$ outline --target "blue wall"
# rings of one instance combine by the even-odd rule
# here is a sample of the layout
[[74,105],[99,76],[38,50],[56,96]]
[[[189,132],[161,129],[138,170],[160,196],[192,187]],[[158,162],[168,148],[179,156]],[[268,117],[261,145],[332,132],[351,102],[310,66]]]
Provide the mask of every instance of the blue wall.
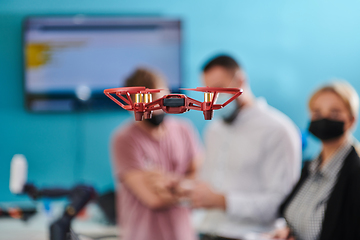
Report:
[[[124,112],[113,112],[70,114],[34,114],[26,112],[23,107],[22,70],[21,20],[26,16],[32,14],[159,14],[166,16],[183,18],[184,24],[184,44],[183,73],[184,87],[194,87],[200,85],[199,68],[207,58],[218,52],[226,52],[231,53],[242,61],[248,73],[254,93],[258,96],[264,96],[269,103],[290,116],[300,128],[305,128],[307,123],[306,101],[312,89],[327,79],[336,77],[347,79],[360,93],[360,2],[355,0],[305,0],[299,1],[221,0],[100,0],[0,0],[0,168],[0,201],[10,201],[22,199],[11,195],[8,189],[9,170],[11,157],[16,153],[26,154],[29,164],[29,179],[43,186],[54,184],[70,185],[75,182],[82,181],[94,184],[100,192],[113,187],[108,147],[111,131],[130,116]],[[200,112],[189,112],[181,117],[190,117],[201,133],[205,125]],[[355,136],[360,137],[360,131],[356,131]]]

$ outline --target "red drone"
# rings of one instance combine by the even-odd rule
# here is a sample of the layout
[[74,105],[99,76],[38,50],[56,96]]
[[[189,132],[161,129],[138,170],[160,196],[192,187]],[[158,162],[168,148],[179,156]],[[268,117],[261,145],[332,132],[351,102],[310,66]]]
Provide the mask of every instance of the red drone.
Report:
[[[242,94],[243,90],[239,88],[222,88],[200,87],[193,89],[183,89],[186,90],[204,92],[204,103],[191,98],[183,94],[169,94],[153,101],[152,100],[152,93],[160,92],[163,89],[148,89],[144,87],[125,87],[119,88],[105,89],[103,93],[125,110],[134,111],[136,121],[141,121],[143,118],[148,119],[152,117],[152,111],[162,109],[164,112],[172,114],[178,114],[183,113],[191,109],[194,110],[203,111],[205,120],[211,120],[213,116],[213,110],[221,109]],[[222,104],[215,104],[217,98],[219,93],[225,93],[234,94],[232,97]],[[135,102],[131,99],[131,94],[135,94]],[[120,101],[110,94],[114,94],[124,102]]]

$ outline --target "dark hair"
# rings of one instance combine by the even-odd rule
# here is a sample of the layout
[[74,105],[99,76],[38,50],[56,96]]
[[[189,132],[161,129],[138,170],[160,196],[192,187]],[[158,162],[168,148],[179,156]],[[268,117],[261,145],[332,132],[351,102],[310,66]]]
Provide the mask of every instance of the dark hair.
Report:
[[143,86],[150,89],[154,89],[160,85],[165,85],[164,81],[163,80],[159,75],[152,71],[144,68],[137,68],[125,81],[125,87],[130,87]]
[[217,55],[206,62],[202,68],[202,71],[205,72],[209,70],[214,67],[219,66],[224,68],[227,70],[234,72],[242,67],[237,63],[235,59],[230,56],[226,55]]

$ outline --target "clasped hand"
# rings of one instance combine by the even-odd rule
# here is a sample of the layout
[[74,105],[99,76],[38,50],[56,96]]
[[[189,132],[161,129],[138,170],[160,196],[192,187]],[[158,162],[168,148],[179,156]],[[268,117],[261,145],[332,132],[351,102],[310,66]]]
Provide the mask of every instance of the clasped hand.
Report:
[[214,191],[208,184],[197,180],[189,179],[183,177],[172,173],[169,173],[158,170],[148,171],[146,175],[146,180],[149,186],[158,196],[167,201],[179,202],[185,200],[190,203],[192,208],[216,208],[225,209],[225,199],[223,195]]

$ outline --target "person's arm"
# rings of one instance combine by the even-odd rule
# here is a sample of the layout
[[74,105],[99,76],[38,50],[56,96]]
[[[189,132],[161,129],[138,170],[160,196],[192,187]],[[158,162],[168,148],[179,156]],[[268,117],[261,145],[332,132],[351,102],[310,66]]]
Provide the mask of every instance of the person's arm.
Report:
[[248,219],[252,219],[258,222],[268,222],[275,218],[278,214],[278,209],[281,203],[299,178],[301,163],[301,148],[300,135],[295,131],[286,131],[284,128],[276,129],[267,135],[264,142],[263,159],[260,164],[261,171],[258,177],[264,185],[264,191],[255,193],[230,192],[225,194],[226,202],[226,211],[228,215],[235,218]]
[[154,189],[150,184],[149,177],[153,172],[144,170],[141,161],[141,157],[136,140],[127,134],[118,133],[114,138],[112,143],[113,163],[114,171],[116,180],[122,184],[132,192],[137,197],[140,202],[151,209],[159,209],[168,207],[175,203],[175,199],[167,188],[170,183],[166,183]]
[[173,195],[169,189],[170,187],[165,184],[161,187],[154,187],[149,184],[151,184],[148,180],[149,172],[138,170],[133,170],[124,174],[123,178],[123,182],[129,189],[139,200],[141,202],[146,206],[151,209],[155,210],[170,207],[177,203],[177,199],[174,194]]
[[264,184],[264,191],[255,193],[247,193],[232,191],[234,192],[223,193],[214,191],[208,184],[204,183],[198,184],[191,193],[191,197],[194,207],[201,208],[217,208],[225,210],[229,216],[239,219],[251,219],[258,222],[268,222],[275,218],[278,212],[278,207],[288,193],[298,178],[300,170],[301,158],[301,149],[300,136],[295,133],[292,135],[282,129],[270,133],[264,144],[263,155],[264,159],[261,162],[259,166],[262,170],[258,176],[259,180]]
[[203,157],[202,154],[197,154],[190,163],[188,168],[185,174],[185,178],[193,179],[197,177],[198,171],[203,161]]
[[198,176],[199,169],[202,164],[204,159],[203,154],[203,147],[201,143],[200,144],[200,139],[197,131],[193,128],[192,124],[189,123],[184,125],[182,132],[184,141],[189,145],[185,148],[187,149],[188,157],[190,160],[188,166],[184,175],[180,179],[179,183],[176,187],[175,192],[179,198],[183,198],[183,197],[187,198],[189,191],[194,187],[195,180]]
[[219,146],[213,140],[218,138],[216,129],[211,124],[205,132],[204,140],[206,147],[206,154],[207,158],[203,159],[200,173],[191,190],[186,192],[186,196],[191,199],[191,204],[193,208],[216,208],[226,210],[226,203],[225,196],[221,193],[214,191],[210,184],[213,180],[214,174],[218,169],[216,169],[216,165],[213,161],[219,150]]
[[[194,180],[196,177],[199,166],[203,158],[199,155],[192,160],[189,165],[187,170],[183,176],[170,173],[166,173],[160,170],[146,171],[141,173],[142,177],[142,182],[144,182],[151,192],[156,194],[160,201],[164,201],[165,207],[169,201],[170,205],[176,202],[176,197],[180,198],[186,195],[186,193],[194,184]],[[134,183],[135,185],[139,183]]]
[[284,228],[277,229],[273,232],[269,234],[268,238],[272,239],[287,240],[295,240],[295,238],[292,234],[289,227],[282,227]]
[[192,207],[195,208],[205,208],[212,209],[216,208],[219,209],[226,210],[226,199],[224,194],[214,191],[207,183],[199,181],[195,184],[194,188],[190,190],[189,196],[191,200]]

